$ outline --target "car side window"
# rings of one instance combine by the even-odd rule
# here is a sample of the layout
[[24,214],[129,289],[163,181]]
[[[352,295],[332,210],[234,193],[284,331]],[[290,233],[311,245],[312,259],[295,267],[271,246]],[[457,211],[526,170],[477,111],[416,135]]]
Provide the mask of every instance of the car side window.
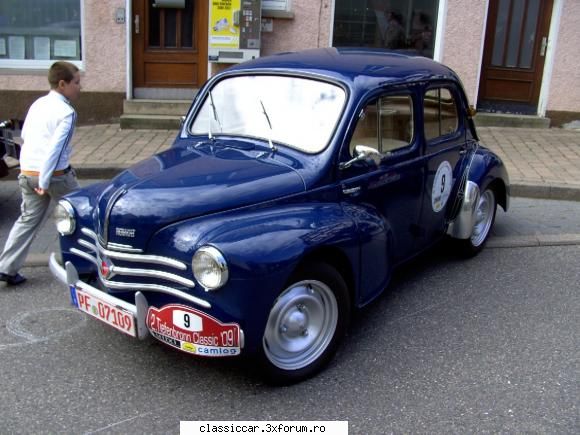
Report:
[[356,145],[364,145],[376,149],[384,155],[408,146],[413,140],[413,103],[410,95],[390,95],[381,97],[367,105],[361,112],[350,143],[350,151],[352,156]]
[[426,140],[429,141],[439,137],[451,134],[456,132],[459,126],[457,108],[456,102],[454,97],[450,90],[446,88],[429,89],[425,94],[424,101],[424,131]]

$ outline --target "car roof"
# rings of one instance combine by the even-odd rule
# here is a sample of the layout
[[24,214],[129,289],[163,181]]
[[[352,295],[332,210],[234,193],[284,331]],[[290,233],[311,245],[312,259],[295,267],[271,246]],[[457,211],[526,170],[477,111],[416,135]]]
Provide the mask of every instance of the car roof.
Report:
[[328,47],[295,52],[283,53],[262,57],[234,66],[226,71],[231,72],[257,72],[267,70],[275,70],[282,72],[320,75],[337,80],[348,83],[353,87],[377,85],[389,83],[446,79],[461,83],[458,76],[449,68],[428,58],[416,55],[379,49],[365,48],[342,48]]

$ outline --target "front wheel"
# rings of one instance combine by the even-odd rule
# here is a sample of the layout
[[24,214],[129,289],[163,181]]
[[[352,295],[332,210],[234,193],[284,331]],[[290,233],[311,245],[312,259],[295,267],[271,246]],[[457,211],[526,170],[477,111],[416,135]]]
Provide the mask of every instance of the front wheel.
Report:
[[322,262],[297,271],[290,284],[278,297],[271,308],[263,335],[261,360],[267,380],[278,385],[301,381],[313,375],[329,362],[346,330],[350,319],[350,303],[346,283],[340,274],[332,267]]
[[494,192],[492,189],[487,188],[480,197],[476,207],[474,223],[471,235],[469,239],[459,241],[463,253],[468,256],[473,256],[480,252],[483,248],[491,232],[495,219],[497,204]]

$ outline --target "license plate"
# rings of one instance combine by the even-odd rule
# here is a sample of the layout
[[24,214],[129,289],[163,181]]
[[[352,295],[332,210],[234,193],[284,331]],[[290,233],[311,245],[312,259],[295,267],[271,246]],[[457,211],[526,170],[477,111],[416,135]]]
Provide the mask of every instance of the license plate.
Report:
[[241,353],[241,334],[239,325],[234,323],[222,323],[217,319],[201,311],[185,306],[177,304],[170,304],[159,308],[149,307],[147,317],[147,326],[151,334],[159,340],[182,351],[200,356],[215,357],[235,356]]
[[71,286],[71,297],[73,304],[80,310],[111,326],[120,331],[133,337],[137,337],[136,328],[136,323],[134,315],[106,301],[101,299],[94,295],[89,294],[77,286]]

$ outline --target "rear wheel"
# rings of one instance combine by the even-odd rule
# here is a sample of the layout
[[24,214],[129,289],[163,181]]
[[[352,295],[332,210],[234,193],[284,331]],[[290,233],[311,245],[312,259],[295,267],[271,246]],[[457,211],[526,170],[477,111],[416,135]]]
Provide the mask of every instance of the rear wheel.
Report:
[[474,223],[471,235],[469,239],[459,241],[464,254],[468,256],[473,256],[480,252],[483,248],[490,235],[495,219],[497,204],[493,189],[487,188],[480,197],[476,207]]
[[322,262],[297,271],[290,284],[278,297],[271,308],[263,336],[261,357],[267,379],[271,382],[279,384],[297,382],[311,376],[320,370],[332,357],[346,330],[350,317],[350,305],[346,283],[340,274],[332,267]]

